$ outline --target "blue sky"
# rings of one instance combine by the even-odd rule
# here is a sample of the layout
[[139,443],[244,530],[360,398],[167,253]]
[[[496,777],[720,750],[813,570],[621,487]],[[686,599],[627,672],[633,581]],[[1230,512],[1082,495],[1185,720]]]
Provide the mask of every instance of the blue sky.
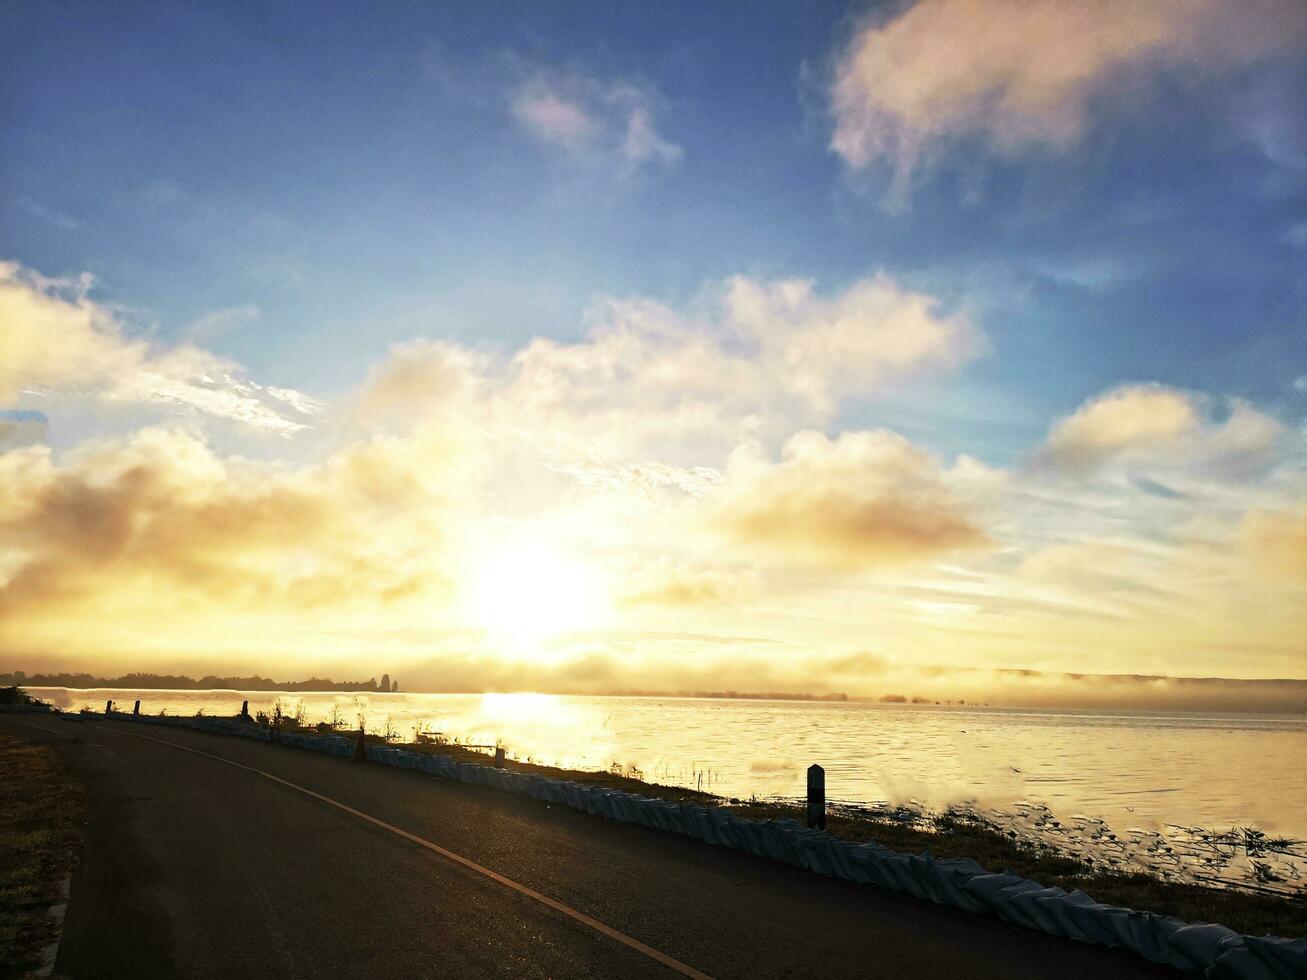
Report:
[[[7,4],[2,222],[6,253],[50,275],[94,271],[104,294],[155,319],[165,336],[221,309],[259,308],[211,344],[281,384],[328,391],[355,382],[357,360],[377,357],[389,343],[423,332],[514,344],[531,335],[576,336],[584,309],[598,293],[685,300],[705,282],[736,274],[810,277],[833,289],[878,267],[973,298],[1000,353],[972,367],[975,383],[1000,385],[1041,415],[1066,410],[1116,380],[1141,378],[1256,397],[1286,398],[1303,365],[1306,251],[1290,237],[1307,216],[1307,78],[1301,57],[1143,96],[1126,116],[1089,134],[1078,154],[970,163],[932,175],[903,212],[887,213],[872,181],[851,179],[828,146],[831,126],[820,83],[863,10],[842,5],[669,5],[619,11],[599,5],[242,5]],[[537,69],[646,84],[659,95],[658,129],[684,150],[680,164],[624,177],[564,159],[513,124],[509,102],[516,79]],[[1274,156],[1259,140],[1259,129],[1276,133]]]
[[[0,11],[0,257],[64,285],[89,272],[83,298],[112,315],[119,338],[145,340],[156,352],[195,347],[236,364],[260,385],[308,393],[341,419],[397,345],[418,338],[509,356],[536,337],[581,342],[607,300],[654,302],[687,317],[707,316],[732,276],[762,283],[807,279],[828,300],[880,275],[932,300],[937,317],[966,317],[970,345],[948,365],[838,394],[838,407],[801,420],[828,435],[886,427],[943,460],[964,454],[998,470],[1026,467],[1059,421],[1123,385],[1155,385],[1191,400],[1213,432],[1246,403],[1296,439],[1307,414],[1307,47],[1301,7],[1261,0],[1250,25],[1224,0],[1094,13],[1090,30],[1058,9],[1025,35],[952,0],[911,4],[132,4],[7,2]],[[63,451],[90,434],[123,436],[150,421],[158,401],[114,395],[109,406],[57,401],[50,386],[4,407],[50,415],[49,438]],[[303,460],[358,431],[341,422],[308,450],[243,439],[221,426],[203,436],[211,446]],[[1296,443],[1264,471],[1301,473]],[[727,468],[706,449],[695,463]],[[954,77],[948,60],[975,61]]]

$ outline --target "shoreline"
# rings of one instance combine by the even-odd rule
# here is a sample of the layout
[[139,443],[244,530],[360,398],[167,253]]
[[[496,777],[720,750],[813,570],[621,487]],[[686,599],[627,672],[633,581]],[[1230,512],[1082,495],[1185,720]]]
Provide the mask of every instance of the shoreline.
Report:
[[[908,760],[896,794],[894,759],[858,757],[854,737],[873,737],[887,726],[908,725],[911,732],[987,729],[992,733],[1037,731],[1026,718],[1072,719],[1054,722],[1060,730],[1077,731],[1082,724],[1120,731],[1117,713],[1020,711],[966,706],[899,716],[916,708],[899,704],[860,706],[751,702],[680,700],[676,715],[696,724],[703,718],[720,718],[704,743],[650,725],[650,711],[664,710],[644,696],[580,698],[571,710],[564,698],[494,696],[483,706],[480,695],[367,694],[183,691],[56,689],[42,694],[67,711],[85,707],[101,712],[107,699],[126,711],[140,697],[144,713],[231,715],[248,699],[251,714],[278,708],[300,724],[328,720],[353,732],[356,714],[372,733],[411,743],[416,736],[435,735],[456,743],[499,743],[522,759],[568,773],[608,772],[617,761],[636,778],[664,786],[696,788],[719,798],[752,797],[780,805],[804,792],[787,736],[755,749],[735,737],[760,713],[783,711],[791,727],[816,710],[831,733],[851,732],[832,752],[818,752],[816,760],[842,773],[834,798],[884,818],[890,810],[896,827],[906,822],[928,827],[942,813],[971,824],[987,823],[1000,833],[1012,830],[1042,847],[1050,843],[1081,863],[1125,873],[1138,870],[1166,881],[1283,892],[1307,886],[1307,853],[1281,854],[1265,846],[1274,835],[1307,838],[1298,809],[1285,809],[1287,798],[1266,796],[1267,778],[1244,806],[1206,805],[1191,775],[1179,806],[1148,794],[1155,783],[1123,770],[1120,785],[1110,760],[1100,758],[1093,784],[1081,790],[1046,792],[1051,760],[1018,756],[1011,761],[1031,774],[1009,777],[1002,752],[982,760],[989,767],[958,773],[956,759],[943,775]],[[1189,746],[1187,730],[1202,733],[1209,725],[1302,730],[1302,719],[1289,715],[1257,722],[1180,713],[1174,737],[1177,750]],[[598,731],[611,711],[621,737]],[[1286,736],[1278,735],[1280,767],[1266,772],[1284,773]],[[1128,725],[1148,725],[1152,714],[1130,713]],[[554,711],[566,712],[558,732],[550,727]],[[955,711],[971,714],[970,722],[954,723]],[[1210,734],[1197,743],[1214,747]],[[1073,737],[1092,737],[1096,727]]]
[[[857,844],[873,841],[904,853],[930,852],[935,858],[973,860],[993,873],[1011,872],[1040,881],[1042,885],[1086,892],[1099,901],[1194,921],[1214,921],[1248,934],[1307,936],[1307,891],[1299,898],[1257,893],[1231,886],[1217,887],[1165,881],[1147,873],[1105,873],[1042,842],[1029,838],[1011,837],[998,828],[960,814],[927,813],[924,826],[844,805],[828,804],[827,833]],[[719,807],[753,821],[782,820],[805,821],[805,805],[772,799],[742,800],[682,787],[664,785],[617,772],[589,771],[539,765],[505,758],[505,770],[567,780],[659,799]],[[452,744],[423,744],[394,742],[382,743],[408,751],[444,755],[458,760],[487,765],[486,754]]]
[[[1011,832],[964,812],[920,813],[911,821],[902,818],[902,807],[878,814],[866,809],[835,803],[828,804],[827,833],[851,844],[879,844],[901,854],[928,854],[935,860],[973,861],[989,873],[1019,875],[1049,888],[1092,895],[1095,901],[1192,922],[1215,922],[1246,935],[1307,937],[1307,889],[1288,896],[1232,885],[1215,886],[1167,880],[1143,871],[1108,871],[1066,854],[1048,842]],[[650,781],[615,764],[607,770],[571,769],[505,757],[502,771],[674,803],[716,808],[753,823],[804,822],[804,805],[778,799],[725,797],[710,792]],[[273,740],[278,734],[323,741],[344,739],[354,746],[358,732],[321,723],[300,725],[292,717],[282,716],[279,725],[265,714],[260,720],[199,714],[192,719],[181,715],[165,716],[167,721],[182,724],[195,720],[226,722]],[[480,748],[432,737],[409,742],[367,733],[368,747],[441,757],[456,763],[492,769],[492,757]],[[57,712],[65,717],[105,717],[85,708],[78,714]],[[115,720],[133,720],[129,713],[114,712]],[[157,721],[159,716],[142,715],[140,720]]]
[[[1036,701],[1021,698],[951,697],[891,693],[869,694],[716,690],[682,691],[625,690],[600,692],[519,690],[505,691],[475,689],[457,690],[381,689],[376,680],[335,682],[325,678],[280,682],[265,678],[192,678],[176,676],[101,678],[73,675],[33,675],[0,672],[0,686],[76,691],[137,691],[159,693],[194,693],[217,692],[269,695],[382,695],[447,696],[536,695],[561,698],[592,698],[806,703],[822,705],[870,705],[891,708],[944,708],[1014,712],[1028,712],[1187,715],[1271,716],[1302,719],[1307,716],[1307,678],[1274,678],[1164,677],[1149,675],[1066,675],[1078,678],[1093,676],[1106,681],[1165,680],[1183,689],[1219,684],[1236,684],[1255,688],[1271,685],[1289,686],[1300,692],[1292,697],[1262,704],[1220,699],[1153,703],[1106,698]],[[202,685],[204,681],[253,680],[267,682],[262,686],[224,686]],[[49,682],[60,678],[94,681],[90,687]],[[149,679],[192,682],[182,687],[149,684]]]

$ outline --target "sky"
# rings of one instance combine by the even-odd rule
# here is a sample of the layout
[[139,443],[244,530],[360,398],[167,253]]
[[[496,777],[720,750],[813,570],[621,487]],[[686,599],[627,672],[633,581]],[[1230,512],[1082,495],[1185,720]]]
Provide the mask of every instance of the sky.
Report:
[[1307,9],[1297,0],[924,0],[895,4],[49,3],[0,3],[0,669],[391,674],[419,685],[572,690],[972,691],[1020,677],[1055,689],[1070,674],[1307,678]]

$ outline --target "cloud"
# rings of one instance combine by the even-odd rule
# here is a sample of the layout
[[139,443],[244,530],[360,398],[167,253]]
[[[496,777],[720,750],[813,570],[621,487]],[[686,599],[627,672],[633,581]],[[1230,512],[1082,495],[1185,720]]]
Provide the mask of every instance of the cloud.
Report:
[[623,578],[623,589],[618,601],[625,606],[649,605],[674,607],[695,606],[709,606],[740,602],[754,594],[758,587],[757,576],[746,571],[696,567],[664,557],[660,557],[628,572]]
[[208,313],[182,328],[180,334],[188,343],[196,344],[212,341],[245,323],[257,320],[262,314],[259,308],[251,303],[239,306],[222,309]]
[[835,441],[816,431],[799,432],[785,444],[780,462],[773,463],[747,447],[734,454],[728,467],[729,484],[712,518],[719,529],[734,540],[775,550],[785,555],[835,567],[855,568],[918,560],[943,553],[982,546],[989,540],[948,483],[948,476],[929,455],[893,432],[879,431],[843,433]]
[[1189,76],[1224,73],[1307,41],[1307,11],[1298,0],[1109,0],[1092,4],[1051,0],[920,0],[895,17],[878,18],[859,29],[839,59],[830,92],[835,127],[830,146],[855,170],[883,162],[895,173],[896,193],[905,194],[914,171],[935,159],[959,139],[978,138],[994,151],[1009,157],[1038,146],[1058,153],[1076,145],[1099,117],[1119,110],[1138,92],[1140,79],[1161,71],[1177,71]]
[[1230,399],[1228,416],[1220,423],[1207,417],[1204,400],[1188,392],[1156,384],[1122,386],[1092,398],[1054,426],[1036,460],[1067,473],[1088,473],[1112,461],[1191,466],[1215,474],[1239,474],[1270,455],[1284,428],[1280,423],[1241,399]]
[[600,125],[578,103],[565,100],[551,92],[527,89],[519,94],[513,105],[513,114],[539,138],[575,150],[584,149],[597,134]]
[[[770,429],[793,431],[793,422],[825,422],[845,400],[867,396],[901,379],[956,366],[974,355],[979,334],[965,315],[943,312],[934,297],[905,289],[884,274],[861,279],[834,296],[823,296],[806,280],[764,281],[738,276],[709,291],[702,303],[683,311],[641,299],[608,300],[594,309],[585,338],[573,344],[537,337],[507,358],[442,342],[403,344],[372,372],[358,399],[368,412],[420,418],[449,408],[449,399],[466,392],[458,407],[484,428],[502,433],[518,431],[542,449],[560,447],[566,456],[560,467],[617,472],[631,463],[621,454],[658,448],[665,456],[692,440],[699,452],[725,449]],[[616,453],[618,462],[600,462]]]
[[421,592],[439,591],[443,581],[431,562],[438,554],[449,496],[439,480],[440,456],[415,441],[402,444],[385,438],[360,442],[318,463],[295,467],[220,456],[195,434],[147,428],[124,440],[92,443],[58,461],[48,447],[28,447],[0,455],[0,581],[0,618],[10,630],[35,623],[76,625],[84,615],[91,629],[113,630],[118,615],[129,622],[144,611],[160,631],[175,628],[174,617],[201,610],[236,618],[248,613],[299,614],[316,609],[382,605]]
[[626,159],[636,164],[655,163],[669,167],[680,162],[684,152],[680,146],[662,138],[655,129],[650,110],[644,106],[638,105],[631,110],[627,120],[626,133],[623,141],[622,152]]
[[1198,414],[1191,397],[1184,393],[1158,385],[1122,387],[1096,397],[1083,405],[1072,415],[1057,424],[1050,434],[1047,445],[1048,455],[1061,466],[1071,469],[1091,466],[1124,451],[1165,445],[1195,430],[1199,423]]
[[384,360],[370,369],[356,402],[356,412],[364,422],[412,423],[430,418],[459,404],[466,404],[476,392],[480,378],[490,370],[490,358],[455,343],[443,341],[415,340],[393,346]]
[[238,365],[189,344],[165,347],[128,336],[111,311],[89,299],[90,276],[73,280],[45,278],[12,262],[0,262],[0,404],[26,394],[142,404],[234,420],[256,429],[288,436],[306,427],[322,406],[307,396],[285,389],[268,389],[245,378]]
[[508,94],[512,118],[529,134],[544,144],[560,149],[573,161],[630,176],[642,168],[670,168],[681,163],[683,148],[661,135],[654,120],[663,108],[663,99],[652,85],[622,79],[608,80],[573,72],[552,71],[536,66],[516,65],[520,80]]
[[29,410],[0,410],[0,453],[16,447],[45,442],[48,436],[48,418],[41,412]]
[[1243,545],[1256,561],[1273,574],[1307,582],[1307,507],[1295,512],[1254,510],[1245,517],[1240,528]]
[[19,205],[32,216],[40,220],[63,230],[70,231],[78,229],[81,225],[77,220],[63,212],[47,206],[36,200],[25,197],[21,197],[17,199]]

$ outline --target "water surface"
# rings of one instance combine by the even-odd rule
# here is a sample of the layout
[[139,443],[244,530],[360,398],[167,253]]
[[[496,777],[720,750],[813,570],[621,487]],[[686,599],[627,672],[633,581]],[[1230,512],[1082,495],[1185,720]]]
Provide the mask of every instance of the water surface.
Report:
[[127,711],[138,696],[146,713],[231,715],[247,697],[254,713],[279,703],[289,715],[301,710],[310,723],[335,718],[346,727],[392,732],[409,741],[417,728],[474,744],[505,744],[510,756],[570,768],[631,768],[658,782],[703,788],[729,797],[801,795],[808,764],[823,764],[830,798],[859,802],[916,801],[935,808],[961,802],[1002,808],[1022,801],[1046,805],[1056,814],[1099,816],[1115,826],[1150,828],[1176,824],[1214,828],[1253,825],[1287,836],[1307,838],[1307,716],[1168,712],[1036,710],[891,704],[636,697],[581,697],[526,694],[463,695],[91,690],[33,689],[33,693],[65,709],[102,708],[109,697]]

